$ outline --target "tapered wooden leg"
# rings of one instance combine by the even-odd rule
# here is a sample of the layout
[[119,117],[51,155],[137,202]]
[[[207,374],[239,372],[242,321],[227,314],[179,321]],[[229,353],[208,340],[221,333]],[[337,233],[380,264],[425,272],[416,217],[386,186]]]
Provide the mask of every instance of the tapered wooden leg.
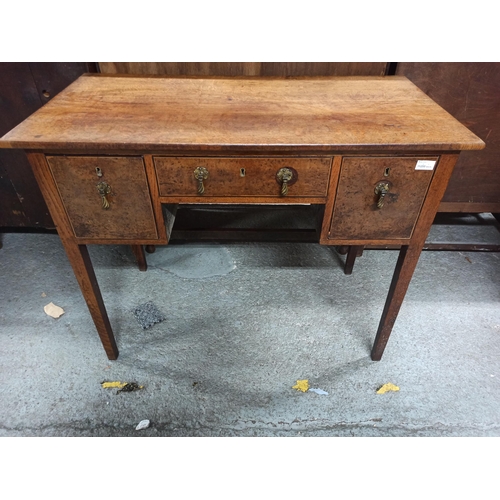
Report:
[[344,268],[344,273],[347,275],[351,275],[356,258],[357,257],[362,255],[364,247],[356,245],[352,245],[348,247],[348,251],[346,261]]
[[415,247],[403,246],[400,251],[393,277],[382,315],[371,354],[372,361],[379,361],[382,356],[395,322],[421,253],[421,247]]
[[56,226],[60,237],[88,307],[106,353],[110,360],[118,359],[118,351],[115,340],[88,252],[87,247],[76,242],[72,228],[60,198],[58,191],[44,155],[37,152],[29,152],[27,155],[38,183]]
[[146,271],[147,269],[147,263],[143,245],[131,245],[131,248],[136,258],[138,266],[140,271]]
[[87,248],[85,245],[80,245],[63,242],[68,257],[88,307],[106,353],[110,360],[115,360],[118,356],[118,350],[113,333],[100,291]]
[[371,354],[371,359],[378,362],[382,356],[415,269],[426,239],[440,203],[446,189],[448,181],[455,165],[458,155],[454,154],[441,156],[430,186],[418,220],[415,226],[410,244],[402,246],[400,252],[387,298]]

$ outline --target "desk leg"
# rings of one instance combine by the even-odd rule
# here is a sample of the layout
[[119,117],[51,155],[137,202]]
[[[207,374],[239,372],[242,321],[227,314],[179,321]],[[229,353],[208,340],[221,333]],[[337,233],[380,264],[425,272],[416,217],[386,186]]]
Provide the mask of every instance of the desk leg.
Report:
[[352,245],[349,246],[344,269],[344,273],[347,275],[351,275],[356,258],[362,256],[364,248],[364,246]]
[[106,353],[109,360],[115,360],[118,356],[118,350],[113,333],[105,307],[86,245],[81,245],[71,244],[66,242],[64,246],[70,262],[88,307]]
[[433,221],[446,188],[458,156],[454,154],[441,156],[423,206],[409,245],[402,246],[396,266],[371,354],[371,359],[378,362],[382,356],[415,269]]
[[399,256],[384,308],[370,358],[374,361],[379,361],[382,356],[403,301],[421,252],[421,248],[411,248],[408,246],[403,246],[400,251]]
[[147,262],[144,250],[144,246],[142,245],[131,245],[132,252],[134,253],[138,266],[140,271],[147,271]]
[[110,361],[118,358],[118,351],[112,330],[88,252],[87,247],[76,243],[70,223],[68,219],[53,178],[44,155],[39,152],[26,152],[29,160],[52,217],[58,228],[58,232],[88,307],[106,353]]

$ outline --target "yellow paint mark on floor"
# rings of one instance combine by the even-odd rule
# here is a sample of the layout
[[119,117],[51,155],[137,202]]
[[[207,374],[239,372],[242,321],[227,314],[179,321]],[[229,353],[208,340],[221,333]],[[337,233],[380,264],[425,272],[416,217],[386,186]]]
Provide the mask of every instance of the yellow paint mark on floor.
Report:
[[102,384],[101,384],[103,388],[122,388],[128,383],[124,382],[115,381],[111,382],[102,382]]
[[308,380],[297,380],[297,381],[296,385],[291,388],[298,390],[302,392],[307,392],[307,391],[309,388]]
[[400,389],[399,387],[391,383],[386,383],[376,391],[378,395],[379,394],[383,394],[390,391],[399,391]]

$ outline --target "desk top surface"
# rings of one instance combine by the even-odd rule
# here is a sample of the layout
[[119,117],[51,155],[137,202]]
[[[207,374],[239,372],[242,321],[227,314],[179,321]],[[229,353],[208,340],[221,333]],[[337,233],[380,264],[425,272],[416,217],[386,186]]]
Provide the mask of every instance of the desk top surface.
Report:
[[405,77],[336,77],[314,78],[184,78],[129,76],[83,75],[48,103],[0,139],[0,148],[112,151],[211,151],[230,152],[259,151],[275,152],[350,151],[450,151],[482,149],[485,143],[428,97]]

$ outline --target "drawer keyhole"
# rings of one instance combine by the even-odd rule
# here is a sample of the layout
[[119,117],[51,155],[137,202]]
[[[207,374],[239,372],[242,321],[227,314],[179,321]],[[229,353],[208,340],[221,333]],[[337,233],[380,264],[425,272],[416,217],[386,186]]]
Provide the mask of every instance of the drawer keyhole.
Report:
[[386,168],[385,168],[384,172],[383,176],[384,174],[384,177],[388,177],[390,172],[390,168],[388,167]]
[[245,177],[246,173],[245,168],[240,168],[240,177]]

